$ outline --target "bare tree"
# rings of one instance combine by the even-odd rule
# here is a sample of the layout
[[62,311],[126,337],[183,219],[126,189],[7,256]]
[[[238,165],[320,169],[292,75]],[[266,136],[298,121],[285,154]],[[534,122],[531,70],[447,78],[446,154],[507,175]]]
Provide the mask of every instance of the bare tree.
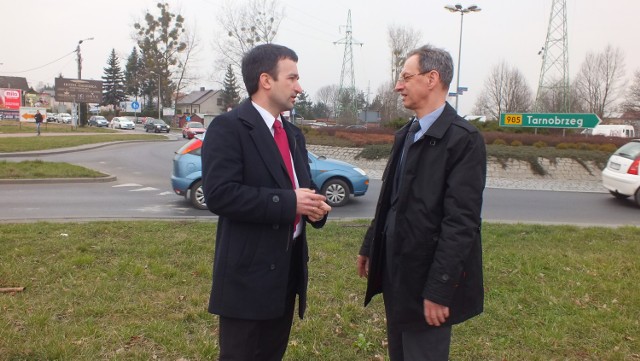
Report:
[[640,70],[635,70],[634,77],[627,93],[624,105],[624,110],[637,112],[640,111]]
[[336,103],[338,99],[339,90],[339,86],[334,84],[335,85],[329,85],[321,87],[316,93],[316,103],[321,103],[326,105],[330,109],[334,109]]
[[176,65],[178,70],[177,73],[178,78],[177,78],[174,102],[175,105],[181,97],[181,92],[190,85],[197,79],[190,75],[189,66],[192,61],[194,56],[197,55],[197,51],[199,43],[195,32],[186,29],[184,36],[186,47],[182,54],[181,53]]
[[260,44],[271,43],[277,34],[281,22],[284,16],[284,10],[277,0],[245,0],[241,1],[228,2],[222,7],[222,11],[218,14],[217,20],[224,32],[217,37],[216,45],[222,58],[218,62],[222,71],[229,63],[236,69],[240,69],[241,60],[245,53],[255,46]]
[[373,109],[379,111],[383,123],[388,123],[391,121],[398,119],[406,119],[411,116],[411,112],[404,107],[400,98],[394,89],[392,84],[386,83],[379,86],[376,96],[373,103]]
[[623,52],[619,48],[614,49],[611,45],[608,45],[603,52],[598,54],[592,53],[588,53],[582,65],[574,83],[578,96],[585,104],[587,111],[597,114],[601,118],[603,118],[611,113],[614,109],[617,96],[624,85],[624,75],[625,71],[624,56]]
[[411,50],[417,48],[422,35],[420,31],[403,25],[388,25],[388,40],[391,51],[391,81],[392,85],[396,83],[400,72],[406,58],[406,54]]
[[530,110],[533,104],[534,99],[532,90],[528,85],[524,76],[517,68],[511,67],[504,61],[493,68],[489,76],[485,81],[484,88],[476,102],[473,113],[486,115],[489,119],[499,119],[501,113],[512,112],[526,112]]

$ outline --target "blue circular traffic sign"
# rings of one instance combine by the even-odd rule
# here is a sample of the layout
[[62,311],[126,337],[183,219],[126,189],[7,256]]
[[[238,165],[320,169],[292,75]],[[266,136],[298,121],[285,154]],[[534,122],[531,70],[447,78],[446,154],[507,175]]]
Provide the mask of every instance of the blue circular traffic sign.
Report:
[[135,101],[131,103],[131,107],[135,110],[137,110],[139,107],[139,103],[136,101]]

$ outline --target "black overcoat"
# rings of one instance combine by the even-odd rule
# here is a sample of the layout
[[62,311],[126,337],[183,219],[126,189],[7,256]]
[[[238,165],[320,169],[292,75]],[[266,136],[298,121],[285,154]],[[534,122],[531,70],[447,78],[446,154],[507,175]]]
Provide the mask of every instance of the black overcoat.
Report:
[[388,320],[401,330],[418,330],[428,327],[423,314],[423,298],[450,307],[450,316],[446,324],[459,323],[482,312],[484,295],[483,288],[481,234],[481,216],[482,198],[486,176],[486,151],[483,138],[476,128],[460,117],[452,107],[447,103],[442,113],[424,135],[413,144],[408,151],[403,182],[395,207],[397,213],[394,242],[391,249],[386,249],[384,231],[386,216],[391,205],[392,182],[404,139],[408,130],[408,124],[397,132],[391,156],[383,175],[383,183],[374,218],[366,234],[359,254],[370,257],[370,266],[365,301],[365,305],[369,303],[372,297],[382,291],[383,264],[386,252],[391,252],[391,290],[385,290],[393,299],[394,307],[387,316]]
[[[209,312],[227,317],[256,320],[270,319],[282,316],[284,312],[289,269],[292,263],[293,226],[296,212],[296,197],[286,169],[272,135],[257,109],[247,100],[233,110],[214,118],[208,127],[202,149],[203,181],[206,203],[210,211],[219,216],[216,238]],[[287,135],[300,188],[318,189],[311,181],[305,141],[301,131],[286,120],[283,125]],[[297,241],[302,249],[295,257],[300,257],[301,268],[295,271],[300,277],[296,288],[299,296],[299,316],[303,317],[306,306],[308,248],[304,228]],[[313,227],[321,227],[326,220],[312,223]],[[303,228],[307,220],[303,216]]]

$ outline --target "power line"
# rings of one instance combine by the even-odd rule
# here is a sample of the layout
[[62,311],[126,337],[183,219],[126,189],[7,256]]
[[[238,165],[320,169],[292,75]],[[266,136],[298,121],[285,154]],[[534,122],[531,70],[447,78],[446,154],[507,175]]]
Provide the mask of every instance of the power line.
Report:
[[29,69],[20,71],[7,72],[3,72],[3,73],[12,74],[16,74],[28,72],[36,70],[38,70],[54,63],[63,59],[76,52],[76,50],[73,50],[73,51],[57,59],[45,64],[44,65]]

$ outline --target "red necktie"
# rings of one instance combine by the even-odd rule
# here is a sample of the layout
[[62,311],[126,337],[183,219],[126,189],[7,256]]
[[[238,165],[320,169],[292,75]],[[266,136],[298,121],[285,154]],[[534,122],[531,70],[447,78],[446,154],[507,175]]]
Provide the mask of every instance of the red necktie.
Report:
[[[287,169],[288,174],[294,189],[296,188],[296,184],[293,169],[293,165],[291,159],[289,146],[287,137],[280,120],[276,118],[273,126],[274,128],[274,139],[279,150],[285,165]],[[300,219],[300,215],[296,214],[294,226],[298,226],[297,225]]]

